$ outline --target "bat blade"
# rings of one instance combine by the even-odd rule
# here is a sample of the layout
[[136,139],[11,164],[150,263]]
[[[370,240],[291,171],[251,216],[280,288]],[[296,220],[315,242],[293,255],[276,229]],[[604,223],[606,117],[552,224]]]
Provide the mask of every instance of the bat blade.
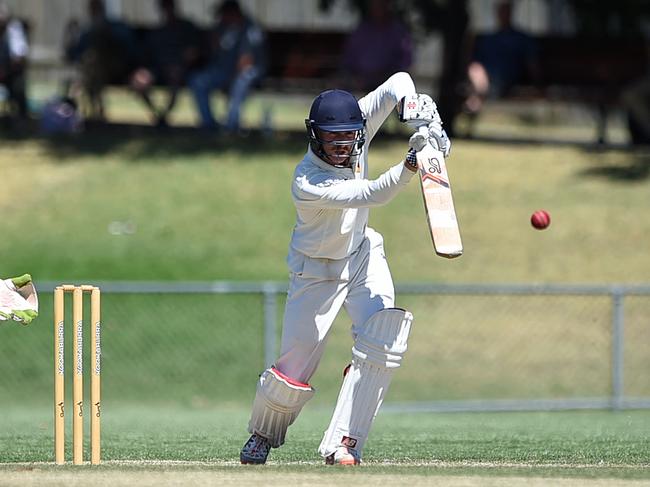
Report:
[[436,150],[428,143],[417,155],[420,179],[422,189],[428,224],[435,251],[437,255],[448,258],[454,258],[463,254],[463,247],[454,205],[451,188],[444,157],[442,152]]

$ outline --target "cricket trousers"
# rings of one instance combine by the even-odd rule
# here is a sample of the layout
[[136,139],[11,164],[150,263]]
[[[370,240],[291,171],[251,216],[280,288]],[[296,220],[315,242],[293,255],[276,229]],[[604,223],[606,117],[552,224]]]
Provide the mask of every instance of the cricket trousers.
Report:
[[290,256],[289,263],[291,271],[288,295],[284,315],[280,356],[275,365],[277,369],[287,376],[304,383],[309,383],[318,366],[326,345],[330,329],[340,309],[344,307],[352,321],[352,336],[356,337],[355,329],[363,325],[373,314],[384,309],[394,307],[394,285],[386,259],[381,234],[367,227],[366,237],[358,250],[346,259],[339,260],[321,259],[312,259],[301,254]]

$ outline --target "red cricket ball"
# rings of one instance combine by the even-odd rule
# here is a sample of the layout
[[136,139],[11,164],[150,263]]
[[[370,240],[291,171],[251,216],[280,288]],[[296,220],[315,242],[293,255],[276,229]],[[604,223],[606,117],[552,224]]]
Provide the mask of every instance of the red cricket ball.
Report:
[[549,213],[544,210],[536,210],[531,216],[531,223],[534,228],[541,230],[547,228],[550,224],[550,217]]

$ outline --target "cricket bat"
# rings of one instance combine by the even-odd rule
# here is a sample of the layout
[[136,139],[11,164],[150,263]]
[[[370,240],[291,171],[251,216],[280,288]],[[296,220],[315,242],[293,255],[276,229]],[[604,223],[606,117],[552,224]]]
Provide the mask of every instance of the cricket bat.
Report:
[[417,152],[420,179],[427,219],[435,251],[437,255],[448,258],[454,258],[463,254],[463,248],[453,200],[450,183],[443,153],[435,149],[428,143],[421,151]]

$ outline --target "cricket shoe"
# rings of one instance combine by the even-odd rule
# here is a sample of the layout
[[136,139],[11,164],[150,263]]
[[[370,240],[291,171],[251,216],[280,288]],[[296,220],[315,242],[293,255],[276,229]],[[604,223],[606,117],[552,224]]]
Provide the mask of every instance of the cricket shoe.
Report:
[[325,458],[326,465],[348,465],[352,466],[361,464],[361,460],[356,450],[349,448],[345,446],[339,446],[336,451]]
[[265,464],[271,448],[269,440],[257,434],[253,434],[249,439],[241,450],[240,457],[241,464]]

